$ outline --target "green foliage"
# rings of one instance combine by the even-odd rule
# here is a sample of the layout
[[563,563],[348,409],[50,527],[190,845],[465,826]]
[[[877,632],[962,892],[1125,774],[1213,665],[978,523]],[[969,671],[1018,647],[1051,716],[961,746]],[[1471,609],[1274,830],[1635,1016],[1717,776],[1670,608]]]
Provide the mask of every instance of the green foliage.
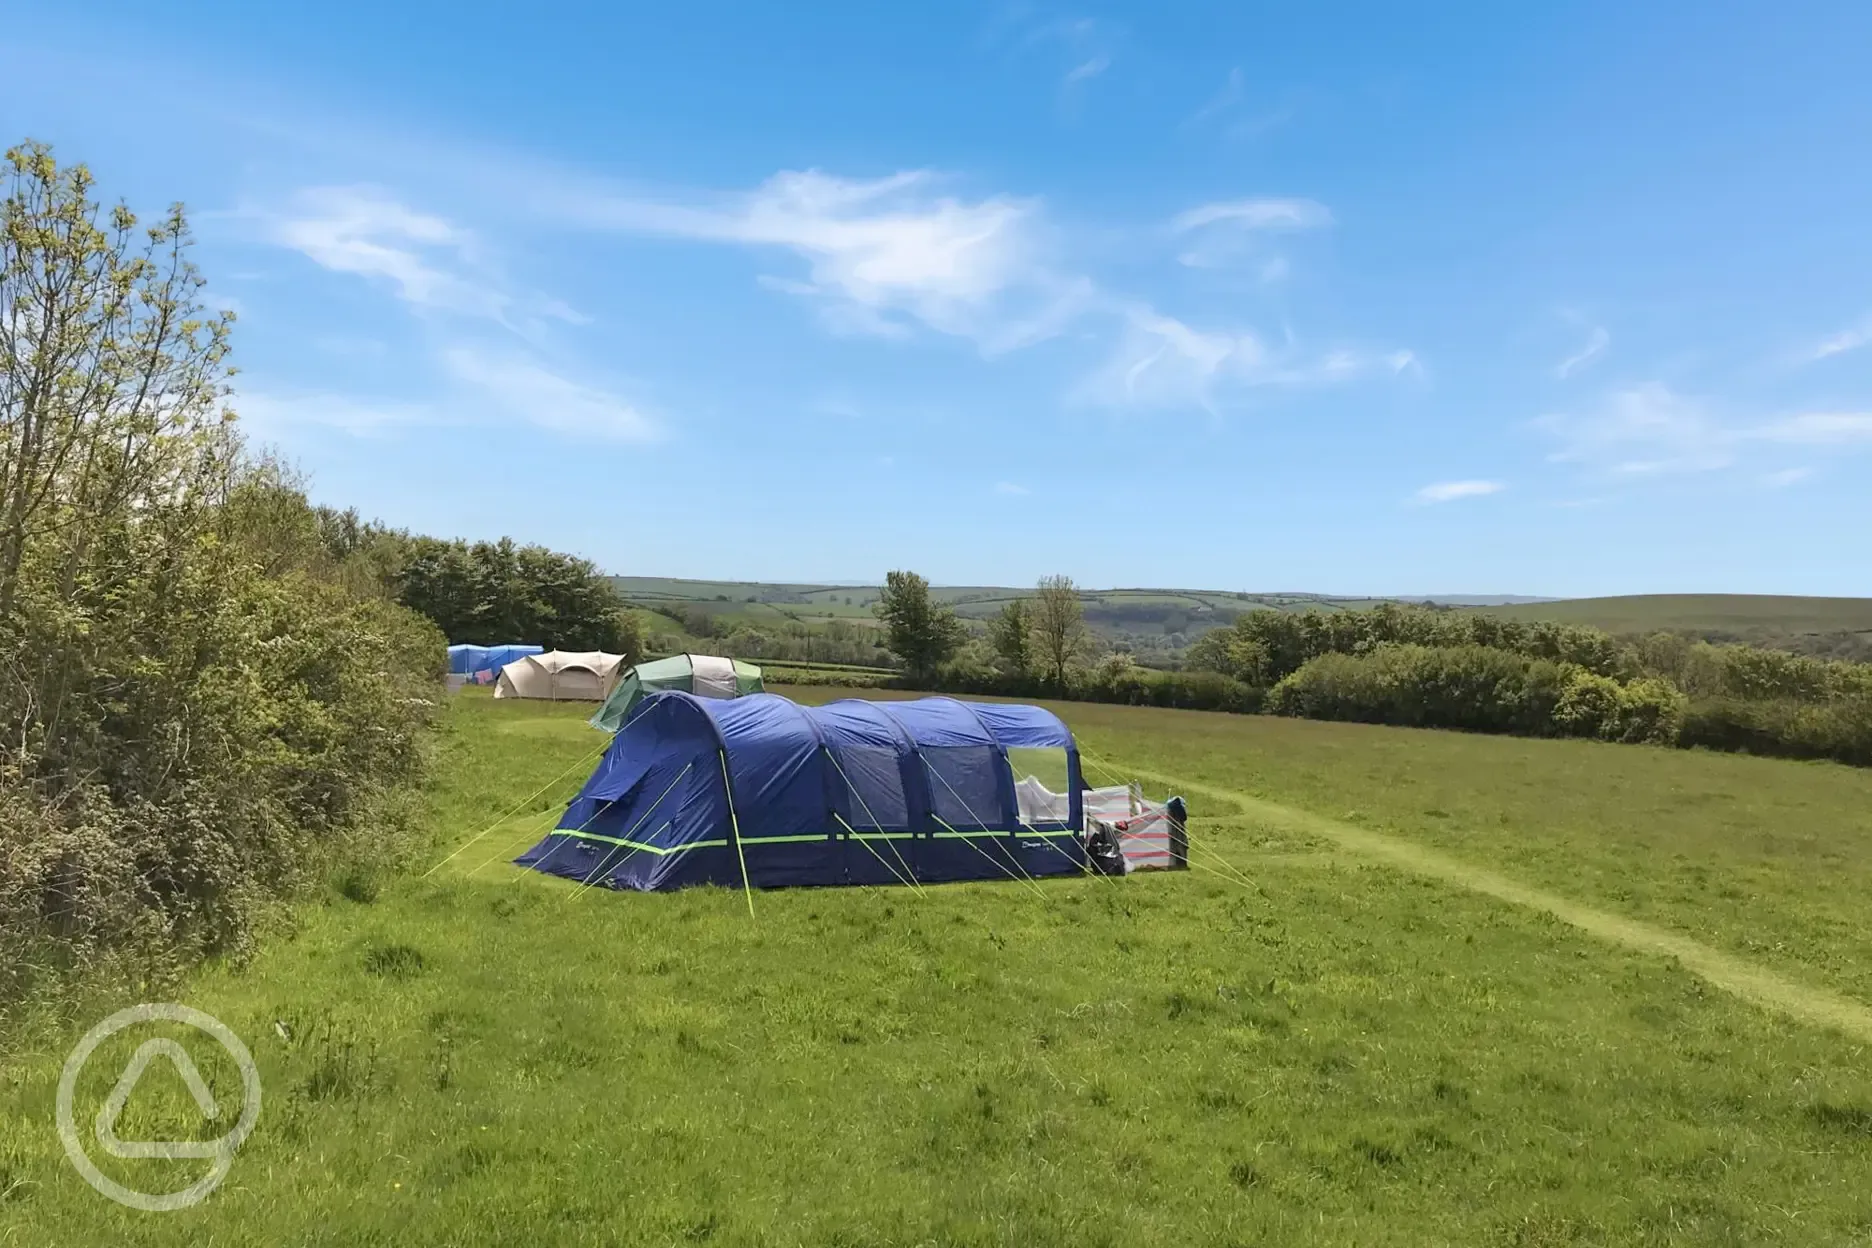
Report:
[[397,535],[390,539],[400,549],[389,581],[398,600],[434,621],[452,643],[487,644],[520,641],[566,650],[601,650],[625,655],[631,662],[642,656],[643,639],[635,616],[589,561],[534,545],[521,546],[506,538],[490,543]]
[[1858,766],[1872,766],[1872,695],[1814,703],[1782,698],[1751,700],[1722,696],[1692,701],[1680,735],[1682,745],[1806,759],[1826,759]]
[[874,611],[884,626],[887,648],[900,659],[913,676],[925,679],[932,677],[942,663],[956,653],[966,636],[966,631],[951,608],[933,601],[928,582],[922,577],[910,571],[891,571]]
[[1000,612],[989,619],[988,639],[1003,671],[1009,675],[1024,676],[1032,671],[1035,657],[1032,619],[1027,600],[1018,598],[1007,602]]
[[1550,734],[1566,671],[1556,663],[1483,646],[1432,647],[1406,643],[1383,645],[1365,654],[1330,653],[1311,660],[1270,689],[1266,708],[1273,714],[1323,719],[1535,735]]
[[[1625,641],[1585,626],[1513,619],[1500,615],[1383,604],[1364,611],[1253,612],[1197,641],[1187,655],[1189,666],[1270,688],[1269,708],[1283,714],[1396,723],[1422,723],[1484,731],[1586,736],[1621,742],[1698,745],[1848,761],[1859,759],[1857,707],[1872,702],[1872,666],[1736,645],[1716,645],[1668,632]],[[1531,684],[1519,694],[1510,689],[1501,655],[1514,656]]]
[[928,679],[905,677],[889,682],[892,688],[1027,698],[1064,697],[1079,701],[1254,714],[1262,709],[1266,691],[1218,673],[1205,671],[1172,672],[1142,667],[1119,652],[1088,668],[1072,672],[1066,690],[1060,690],[1046,677],[1009,675],[982,659],[949,663]]
[[1084,609],[1079,593],[1070,577],[1055,575],[1041,578],[1029,609],[1030,629],[1035,660],[1040,671],[1055,688],[1065,689],[1070,671],[1085,656],[1090,640],[1084,619]]
[[1383,603],[1369,609],[1333,612],[1256,610],[1239,617],[1230,628],[1208,632],[1189,651],[1186,666],[1218,671],[1252,683],[1272,685],[1323,654],[1364,654],[1386,644],[1406,644],[1436,648],[1478,646],[1544,660],[1575,665],[1601,675],[1616,676],[1636,673],[1631,656],[1615,639],[1590,628],[1541,622],[1529,623],[1474,613]]
[[1688,698],[1670,682],[1652,676],[1625,684],[1581,669],[1569,675],[1554,713],[1555,724],[1567,735],[1594,737],[1610,741],[1669,745],[1677,743],[1688,707]]
[[300,891],[335,865],[393,856],[402,848],[403,797],[421,776],[444,663],[442,639],[423,619],[388,602],[361,558],[276,468],[244,458],[224,400],[228,318],[204,318],[186,223],[178,208],[141,236],[128,209],[101,214],[82,168],[60,170],[45,149],[29,145],[8,153],[9,193],[0,212],[0,332],[9,344],[0,375],[0,723],[0,1004],[59,989],[72,969],[161,979],[199,953],[245,952],[272,899]]

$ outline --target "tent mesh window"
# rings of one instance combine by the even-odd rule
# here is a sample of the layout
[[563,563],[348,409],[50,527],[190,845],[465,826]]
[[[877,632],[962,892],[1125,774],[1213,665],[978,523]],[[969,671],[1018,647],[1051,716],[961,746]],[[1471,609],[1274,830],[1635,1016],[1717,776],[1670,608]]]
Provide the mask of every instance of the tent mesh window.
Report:
[[832,787],[834,808],[847,823],[860,830],[903,831],[910,827],[909,803],[905,795],[898,752],[888,749],[856,746],[841,746],[828,750],[837,766],[836,783]]
[[1002,807],[999,783],[1000,763],[993,746],[923,746],[919,749],[931,775],[930,781],[932,808],[937,818],[959,830],[984,830],[999,826]]

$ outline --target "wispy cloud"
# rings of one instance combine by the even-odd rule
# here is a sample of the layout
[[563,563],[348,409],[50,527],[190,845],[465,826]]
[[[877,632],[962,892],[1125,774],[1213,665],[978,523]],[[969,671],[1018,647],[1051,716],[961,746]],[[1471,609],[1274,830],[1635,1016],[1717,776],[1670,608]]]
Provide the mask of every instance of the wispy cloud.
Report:
[[[1065,237],[1050,224],[1039,200],[1010,194],[961,195],[949,179],[922,169],[866,180],[809,170],[778,173],[750,191],[729,195],[675,194],[654,198],[589,187],[565,189],[539,202],[539,210],[584,227],[783,253],[798,259],[800,269],[758,277],[762,286],[812,303],[834,333],[904,338],[922,330],[964,338],[993,356],[1078,330],[1114,338],[1108,364],[1076,389],[1073,398],[1100,403],[1159,406],[1188,401],[1208,405],[1229,388],[1328,383],[1367,374],[1395,374],[1418,369],[1411,352],[1339,349],[1307,354],[1287,341],[1276,350],[1254,331],[1194,328],[1129,295],[1107,290],[1068,263]],[[1256,198],[1199,204],[1168,223],[1170,234],[1222,254],[1233,239],[1322,226],[1333,219],[1325,206],[1304,198]],[[1257,268],[1266,277],[1277,277],[1285,265],[1277,256],[1262,255]]]
[[1233,141],[1244,140],[1277,128],[1292,119],[1295,111],[1289,104],[1257,112],[1249,111],[1245,78],[1239,67],[1233,67],[1229,72],[1221,88],[1179,125],[1180,130],[1219,130],[1224,138]]
[[1763,484],[1771,488],[1779,489],[1789,487],[1812,476],[1813,470],[1809,467],[1794,467],[1770,473],[1763,477]]
[[582,437],[635,442],[655,441],[661,434],[657,424],[634,404],[603,389],[574,380],[523,356],[506,356],[464,346],[447,349],[441,356],[444,368],[454,381],[481,397],[494,410],[509,417],[546,430]]
[[1421,505],[1431,505],[1496,494],[1506,489],[1505,484],[1497,481],[1472,479],[1435,483],[1421,488],[1412,497],[1414,502]]
[[1305,198],[1251,198],[1242,200],[1207,203],[1179,214],[1172,222],[1173,230],[1180,233],[1219,223],[1226,223],[1244,229],[1310,229],[1332,224],[1333,217],[1323,204]]
[[231,403],[245,431],[260,441],[288,439],[311,428],[333,430],[359,437],[378,437],[395,429],[414,426],[511,426],[518,424],[578,438],[608,441],[649,442],[661,437],[657,423],[630,402],[599,387],[572,379],[529,358],[482,345],[459,345],[442,350],[433,361],[440,366],[440,388],[424,401],[381,400],[325,391],[272,387],[240,390]]
[[1058,85],[1061,105],[1070,108],[1085,85],[1111,68],[1124,38],[1123,28],[1102,19],[1081,15],[1073,15],[1025,3],[1013,3],[998,10],[981,33],[981,47],[1018,57],[1051,60],[1065,66]]
[[1868,317],[1854,325],[1827,337],[1814,344],[1805,354],[1807,360],[1811,362],[1860,349],[1872,343],[1872,317]]
[[1734,437],[1715,422],[1702,401],[1680,396],[1661,383],[1652,382],[1612,392],[1595,410],[1583,415],[1549,415],[1535,423],[1561,444],[1549,458],[1557,462],[1571,462],[1620,475],[1638,476],[1715,470],[1734,462]]
[[261,443],[290,438],[307,429],[330,429],[361,437],[378,436],[394,428],[435,423],[437,414],[426,404],[368,401],[331,393],[281,390],[258,390],[242,388],[229,404],[238,413],[241,430]]
[[577,323],[585,318],[558,300],[513,290],[498,277],[484,247],[471,231],[441,216],[413,209],[386,191],[368,186],[308,188],[278,207],[247,207],[239,215],[257,224],[265,241],[297,251],[327,270],[356,276],[388,287],[397,298],[416,309],[491,320],[521,331],[541,317]]
[[768,276],[763,285],[819,302],[831,324],[845,332],[902,336],[914,322],[941,333],[974,339],[990,350],[1006,350],[1056,334],[1090,292],[1087,283],[1058,275],[1046,263],[1051,241],[1037,201],[1002,194],[972,199],[941,193],[942,179],[928,171],[910,171],[870,180],[847,179],[811,170],[778,173],[751,192],[724,197],[658,201],[612,195],[578,196],[559,200],[556,209],[594,226],[644,234],[790,251],[805,263],[805,276]]
[[1029,489],[1022,485],[1006,481],[1000,481],[994,487],[994,492],[1000,495],[1009,496],[1023,496],[1030,493]]
[[1190,240],[1178,258],[1183,265],[1196,268],[1220,268],[1252,261],[1258,265],[1263,281],[1275,281],[1287,274],[1286,258],[1269,254],[1271,249],[1262,236],[1322,228],[1332,224],[1332,215],[1327,206],[1305,198],[1251,198],[1204,204],[1181,213],[1169,224],[1172,234]]
[[1415,355],[1405,350],[1376,353],[1343,348],[1308,354],[1287,343],[1274,348],[1251,330],[1202,330],[1141,304],[1127,308],[1122,341],[1104,366],[1079,387],[1078,397],[1083,401],[1116,406],[1162,406],[1195,405],[1212,410],[1228,395],[1258,388],[1327,385],[1373,375],[1394,376],[1416,368]]
[[1610,342],[1610,335],[1602,326],[1591,326],[1586,342],[1574,353],[1556,365],[1554,372],[1557,378],[1565,379],[1592,362],[1606,350]]
[[1706,400],[1679,395],[1661,383],[1651,382],[1610,393],[1596,409],[1582,416],[1550,415],[1535,423],[1561,444],[1549,458],[1627,477],[1716,471],[1738,465],[1751,443],[1841,448],[1872,444],[1872,413],[1809,412],[1746,422],[1719,419]]
[[1245,83],[1241,68],[1233,67],[1229,72],[1223,86],[1207,101],[1182,123],[1185,128],[1198,126],[1237,107],[1243,102]]
[[1773,442],[1814,446],[1872,443],[1872,413],[1806,413],[1783,418],[1747,431],[1745,435]]

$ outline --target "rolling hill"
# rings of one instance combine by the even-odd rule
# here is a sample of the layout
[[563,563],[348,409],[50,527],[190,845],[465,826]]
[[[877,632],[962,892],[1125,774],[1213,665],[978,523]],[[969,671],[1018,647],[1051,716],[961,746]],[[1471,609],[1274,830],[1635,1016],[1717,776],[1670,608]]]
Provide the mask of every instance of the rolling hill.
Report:
[[[1142,656],[1176,652],[1209,629],[1231,623],[1240,614],[1257,609],[1337,611],[1364,608],[1382,601],[1416,602],[1492,612],[1520,619],[1589,625],[1617,634],[1676,631],[1720,641],[1739,641],[1817,654],[1862,658],[1872,655],[1872,598],[1832,598],[1767,595],[1647,595],[1570,599],[1506,595],[1399,596],[1391,599],[1298,592],[1257,592],[1142,587],[1081,590],[1088,624],[1106,641],[1126,643]],[[622,576],[610,578],[627,601],[706,615],[716,629],[814,627],[837,621],[874,627],[878,585],[724,581]],[[965,619],[984,621],[1013,599],[1032,593],[1028,588],[1000,586],[936,586],[932,592]]]

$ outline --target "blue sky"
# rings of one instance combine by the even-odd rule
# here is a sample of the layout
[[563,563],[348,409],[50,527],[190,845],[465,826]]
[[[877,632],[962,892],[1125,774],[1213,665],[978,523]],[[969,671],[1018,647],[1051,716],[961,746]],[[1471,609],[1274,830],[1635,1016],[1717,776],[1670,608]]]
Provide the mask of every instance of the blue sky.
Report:
[[178,197],[194,211],[211,298],[236,309],[241,417],[309,474],[316,497],[430,533],[545,541],[624,574],[857,581],[909,566],[942,583],[1021,583],[1062,571],[1087,584],[1380,593],[1872,592],[1872,323],[1871,9],[1863,5],[1067,5],[564,5],[535,16],[507,5],[334,2],[314,6],[67,4],[12,15],[0,129],[49,141],[146,213]]

